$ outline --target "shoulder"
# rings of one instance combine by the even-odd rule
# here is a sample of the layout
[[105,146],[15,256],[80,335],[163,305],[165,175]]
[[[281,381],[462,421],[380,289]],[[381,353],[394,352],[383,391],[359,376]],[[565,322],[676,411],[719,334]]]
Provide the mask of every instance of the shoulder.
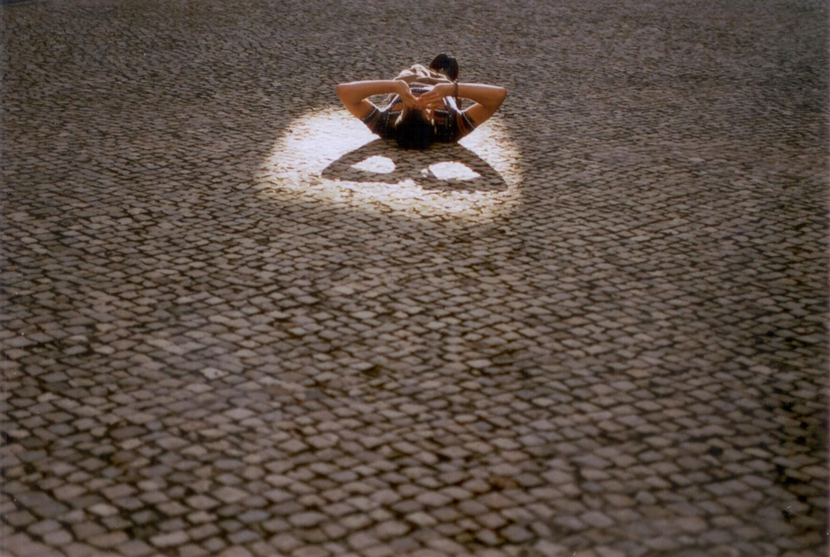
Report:
[[391,104],[383,109],[375,107],[362,119],[363,123],[374,133],[385,139],[390,138],[391,134],[392,125],[399,112],[392,110],[395,107]]
[[450,98],[445,101],[446,120],[444,124],[445,131],[444,134],[446,141],[457,141],[473,132],[476,128],[476,124],[466,113],[466,111],[461,111],[457,106],[454,99]]
[[464,137],[476,129],[476,125],[474,121],[469,116],[465,111],[461,111],[457,109],[455,111],[456,123],[459,130],[460,137]]

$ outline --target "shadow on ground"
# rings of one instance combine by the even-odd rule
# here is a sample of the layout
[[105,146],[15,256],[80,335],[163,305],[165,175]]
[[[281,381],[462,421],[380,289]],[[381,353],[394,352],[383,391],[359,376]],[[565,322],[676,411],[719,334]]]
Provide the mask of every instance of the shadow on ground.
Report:
[[[378,139],[346,154],[327,166],[321,173],[322,178],[369,183],[379,181],[392,184],[410,180],[422,188],[440,190],[493,191],[503,191],[507,189],[507,183],[487,162],[470,149],[457,144],[435,145],[426,154],[429,160],[429,166],[423,167],[423,157],[415,153],[405,151],[388,142]],[[442,164],[461,165],[462,169],[439,170],[440,178],[433,166]],[[374,157],[385,159],[376,163],[374,167],[363,168],[361,164],[365,165]],[[452,173],[462,175],[456,178]]]

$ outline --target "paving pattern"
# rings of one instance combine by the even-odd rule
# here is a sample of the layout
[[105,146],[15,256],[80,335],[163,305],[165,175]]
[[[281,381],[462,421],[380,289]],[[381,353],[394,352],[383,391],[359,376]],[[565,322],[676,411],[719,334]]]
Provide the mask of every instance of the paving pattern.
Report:
[[[2,121],[0,143],[2,190],[2,429],[1,551],[14,556],[450,556],[820,556],[827,551],[827,5],[816,0],[665,0],[387,2],[306,0],[47,0],[2,6]],[[498,116],[459,145],[406,154],[375,140],[336,105],[335,83],[388,76],[445,49],[460,58],[462,79],[508,86],[510,93]]]

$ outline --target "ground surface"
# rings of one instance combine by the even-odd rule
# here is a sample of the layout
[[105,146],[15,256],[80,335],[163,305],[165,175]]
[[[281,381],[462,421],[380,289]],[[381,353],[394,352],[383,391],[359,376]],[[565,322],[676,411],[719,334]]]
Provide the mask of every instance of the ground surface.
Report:
[[[9,555],[304,555],[726,556],[823,555],[826,550],[827,59],[826,6],[821,1],[421,1],[412,3],[248,0],[75,0],[19,3],[2,7],[2,333],[2,544]],[[498,116],[458,146],[412,155],[375,142],[337,107],[333,87],[339,81],[386,77],[443,49],[458,54],[464,79],[507,85],[511,93]],[[448,160],[449,174],[422,172],[436,160]]]

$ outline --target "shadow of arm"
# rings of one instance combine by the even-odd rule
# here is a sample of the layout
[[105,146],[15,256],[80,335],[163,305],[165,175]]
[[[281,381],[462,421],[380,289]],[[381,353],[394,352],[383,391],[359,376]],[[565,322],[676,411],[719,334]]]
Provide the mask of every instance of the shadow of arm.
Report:
[[[321,176],[326,179],[368,183],[377,182],[393,184],[410,179],[423,188],[450,191],[485,191],[496,192],[506,190],[508,186],[504,179],[492,166],[470,149],[457,144],[446,144],[436,145],[424,152],[403,151],[381,140],[375,140],[345,154],[322,170]],[[443,162],[462,164],[477,174],[473,179],[440,178],[431,171],[425,172],[421,170]],[[395,166],[394,171],[386,173],[367,171],[353,167],[374,156],[382,156],[390,159]]]
[[385,145],[384,141],[378,139],[370,142],[354,150],[347,153],[331,163],[322,170],[321,176],[327,179],[360,182],[378,182],[395,183],[401,180],[397,165],[393,171],[388,173],[372,172],[354,168],[354,166],[373,156],[385,156],[391,158],[391,148]]
[[432,186],[445,188],[480,191],[505,191],[508,186],[504,179],[488,162],[471,150],[459,144],[445,144],[436,149],[433,164],[445,162],[462,164],[479,175],[472,179],[442,179],[430,172],[427,178]]

